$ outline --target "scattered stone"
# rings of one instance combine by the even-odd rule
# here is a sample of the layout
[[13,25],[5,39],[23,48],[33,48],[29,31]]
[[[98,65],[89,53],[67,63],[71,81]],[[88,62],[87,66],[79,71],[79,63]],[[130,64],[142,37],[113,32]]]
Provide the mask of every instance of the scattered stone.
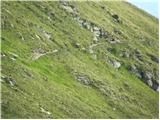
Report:
[[157,63],[159,63],[159,58],[151,54],[147,54],[151,59],[153,61]]
[[94,81],[90,79],[87,75],[83,74],[76,73],[75,76],[78,81],[81,82],[86,85],[91,85],[93,82]]
[[22,41],[23,40],[24,42],[24,38],[22,34],[23,33],[18,32],[18,34]]
[[86,48],[82,47],[81,49],[82,51],[86,51]]
[[51,112],[48,111],[41,107],[40,110],[41,108],[41,112],[48,114],[46,115],[51,115]]
[[137,49],[136,48],[134,55],[135,53],[135,56],[138,60],[143,61],[141,51]]
[[80,48],[81,45],[79,43],[75,43],[75,47],[78,48]]
[[97,43],[98,41],[98,39],[95,35],[93,38],[94,43]]
[[107,48],[107,51],[112,52],[113,50],[113,48]]
[[82,25],[83,27],[89,30],[91,29],[91,27],[90,23],[85,20],[83,20]]
[[119,16],[117,14],[113,14],[112,17],[114,21],[119,23],[120,21]]
[[121,63],[115,60],[111,60],[108,62],[112,64],[111,65],[115,68],[120,68],[121,64]]
[[136,65],[133,64],[128,67],[129,71],[130,71],[135,74],[138,78],[142,78],[141,73]]
[[40,40],[41,39],[39,35],[36,34],[35,36]]
[[95,54],[92,55],[93,59],[97,60],[95,59],[97,59],[97,55]]
[[1,79],[5,81],[7,83],[12,87],[16,85],[16,81],[10,77],[1,76]]
[[11,27],[14,28],[14,26],[15,25],[11,24]]
[[94,52],[91,48],[88,50],[90,54],[93,54]]
[[78,16],[74,17],[74,19],[78,22],[80,26],[86,29],[91,30],[89,31],[93,33],[93,41],[96,42],[98,41],[98,37],[102,37],[106,38],[108,35],[108,34],[104,29],[99,27],[93,23],[90,22],[86,20],[82,19]]
[[7,55],[3,52],[1,52],[1,58],[5,57]]
[[9,58],[14,61],[17,59],[13,58]]
[[49,40],[52,38],[52,33],[46,32],[44,32],[45,37]]
[[102,9],[105,10],[105,6],[101,6]]
[[126,51],[124,52],[123,53],[122,57],[129,58],[130,56],[130,54]]
[[54,53],[58,52],[58,50],[56,49],[51,52]]
[[121,35],[123,33],[118,29],[114,29],[114,33]]
[[149,87],[152,87],[153,83],[152,84],[152,80],[147,80],[146,82]]
[[116,39],[112,37],[109,39],[108,38],[108,42],[112,44],[119,43],[120,43],[120,40]]
[[61,2],[62,4],[63,9],[64,9],[70,13],[77,14],[77,12],[76,8],[72,5],[70,5],[66,2]]
[[142,72],[142,78],[146,81],[151,80],[153,76],[153,74],[149,71],[146,71]]

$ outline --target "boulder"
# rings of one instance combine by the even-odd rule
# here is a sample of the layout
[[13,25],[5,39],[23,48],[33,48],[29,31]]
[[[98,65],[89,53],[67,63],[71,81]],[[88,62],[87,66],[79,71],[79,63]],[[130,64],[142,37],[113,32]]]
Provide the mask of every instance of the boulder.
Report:
[[115,68],[120,68],[121,64],[121,63],[115,60],[111,60],[108,62],[112,64],[111,65]]
[[147,81],[152,79],[153,75],[150,71],[144,71],[143,73],[142,71],[142,76],[143,80]]
[[75,43],[75,47],[78,48],[80,48],[81,45],[79,43]]
[[119,16],[117,14],[113,14],[112,17],[115,22],[120,22]]
[[133,64],[129,66],[128,69],[129,71],[135,74],[138,78],[142,78],[141,71],[139,71],[139,68],[135,65]]
[[152,89],[157,90],[155,91],[159,91],[159,83],[158,82],[154,80],[153,82]]

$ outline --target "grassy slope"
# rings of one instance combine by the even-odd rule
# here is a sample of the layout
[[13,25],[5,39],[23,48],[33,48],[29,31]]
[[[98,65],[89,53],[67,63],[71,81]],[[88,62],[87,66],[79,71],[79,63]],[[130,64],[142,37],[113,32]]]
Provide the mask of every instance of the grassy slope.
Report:
[[[135,76],[129,72],[126,68],[127,65],[139,62],[132,59],[118,57],[119,51],[125,48],[129,49],[131,52],[135,47],[142,51],[145,60],[152,64],[141,63],[144,68],[157,68],[157,65],[146,56],[146,53],[153,53],[158,56],[158,20],[129,4],[124,2],[71,2],[78,10],[81,17],[93,22],[102,27],[111,34],[115,28],[119,29],[124,33],[121,37],[113,33],[113,34],[125,42],[122,44],[109,44],[102,39],[101,43],[95,50],[98,55],[99,60],[94,60],[91,55],[73,47],[72,43],[77,42],[84,46],[89,46],[92,42],[92,33],[83,28],[82,29],[69,13],[62,9],[61,5],[57,2],[2,2],[2,24],[6,25],[2,29],[2,52],[6,53],[6,57],[2,58],[2,76],[11,76],[16,82],[16,86],[12,87],[3,81],[2,86],[2,118],[75,118],[158,118],[158,92],[153,91]],[[73,70],[80,73],[84,73],[97,82],[102,82],[108,90],[108,96],[103,95],[100,91],[93,87],[85,85],[77,81],[71,73]],[[42,48],[46,51],[57,49],[59,50],[57,53],[45,55],[34,61],[31,58],[32,50],[35,48]],[[119,59],[124,63],[119,70],[114,69],[110,64],[105,63],[104,56],[104,52],[107,56]],[[124,23],[120,24],[114,22],[106,10],[101,9],[101,6],[105,6],[110,12],[118,14]],[[35,25],[42,26],[44,30],[52,33],[53,35],[54,41],[46,40],[42,33],[38,31]],[[147,45],[144,41],[139,40],[141,36],[152,40],[152,46]],[[13,52],[19,56],[15,61],[11,60],[9,52]],[[40,107],[42,107],[52,113],[51,117],[41,112]],[[117,51],[113,54],[106,51],[106,47],[114,47]],[[55,16],[50,22],[47,18],[49,12],[53,12]],[[128,82],[130,88],[126,88],[124,85],[124,81]],[[23,41],[19,35],[18,31],[25,37]],[[35,34],[39,35],[41,39],[36,38]],[[14,24],[14,28],[11,28],[10,24]]]

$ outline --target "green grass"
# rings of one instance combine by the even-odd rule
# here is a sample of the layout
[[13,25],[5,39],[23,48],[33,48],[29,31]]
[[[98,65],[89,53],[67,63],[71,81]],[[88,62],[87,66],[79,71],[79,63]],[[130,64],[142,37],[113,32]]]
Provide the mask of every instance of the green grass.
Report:
[[[1,52],[6,54],[6,56],[2,58],[2,76],[9,76],[16,81],[16,85],[12,87],[4,81],[1,85],[2,89],[2,118],[158,118],[158,105],[159,97],[158,93],[150,88],[134,75],[128,71],[127,66],[131,64],[135,63],[146,69],[158,69],[158,64],[150,60],[146,53],[151,53],[158,56],[158,20],[150,15],[125,2],[111,2],[107,1],[95,2],[69,2],[78,9],[78,15],[85,19],[94,23],[102,27],[111,34],[124,42],[120,44],[110,44],[103,39],[99,40],[101,44],[94,48],[94,50],[97,55],[97,60],[93,59],[92,55],[74,47],[74,43],[80,43],[82,47],[88,47],[92,42],[92,33],[89,31],[79,26],[77,22],[73,18],[73,16],[62,8],[59,2],[8,2],[2,1],[2,32],[1,37],[3,38],[1,41],[2,45]],[[136,47],[138,49],[142,52],[144,62],[129,58],[124,58],[119,56],[120,51],[126,48],[132,53]],[[75,79],[75,76],[71,73],[74,71],[85,74],[94,81],[93,85],[85,85]],[[41,47],[44,51],[48,51],[57,49],[58,53],[47,54],[36,60],[32,60],[31,58],[33,50]],[[106,62],[107,57],[116,59],[123,63],[121,67],[117,71],[113,66]],[[44,30],[52,33],[52,40],[47,40],[42,32],[38,31],[38,26],[41,26]],[[121,24],[114,22],[108,12],[118,14],[123,23]],[[122,35],[113,34],[114,27],[122,31]],[[15,61],[11,60],[11,56],[10,52],[17,54],[18,56]],[[48,19],[48,14],[52,12],[55,15],[50,22]],[[51,112],[51,115],[41,112],[41,107],[50,112]],[[111,46],[115,50],[111,53],[106,50]],[[100,89],[102,86],[106,89],[106,93],[104,95]],[[145,44],[147,39],[151,40],[152,45]],[[23,41],[18,33],[18,32],[23,35],[24,39]],[[142,35],[146,41],[139,40]],[[124,86],[126,81],[129,85],[129,87]],[[105,6],[106,10],[101,9],[101,6]],[[39,39],[34,35],[39,35],[41,39]],[[13,23],[14,28],[10,27]]]

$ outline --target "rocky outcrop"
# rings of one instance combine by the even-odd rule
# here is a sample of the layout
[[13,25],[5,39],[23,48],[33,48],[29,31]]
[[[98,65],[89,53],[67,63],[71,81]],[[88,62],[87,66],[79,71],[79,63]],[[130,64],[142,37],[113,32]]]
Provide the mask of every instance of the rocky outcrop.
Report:
[[132,64],[134,65],[131,65],[127,68],[129,68],[129,72],[130,71],[133,73],[145,83],[151,88],[157,91],[158,91],[159,85],[160,84],[156,81],[159,81],[154,78],[156,78],[153,72],[148,70],[143,70],[138,67],[139,66]]

